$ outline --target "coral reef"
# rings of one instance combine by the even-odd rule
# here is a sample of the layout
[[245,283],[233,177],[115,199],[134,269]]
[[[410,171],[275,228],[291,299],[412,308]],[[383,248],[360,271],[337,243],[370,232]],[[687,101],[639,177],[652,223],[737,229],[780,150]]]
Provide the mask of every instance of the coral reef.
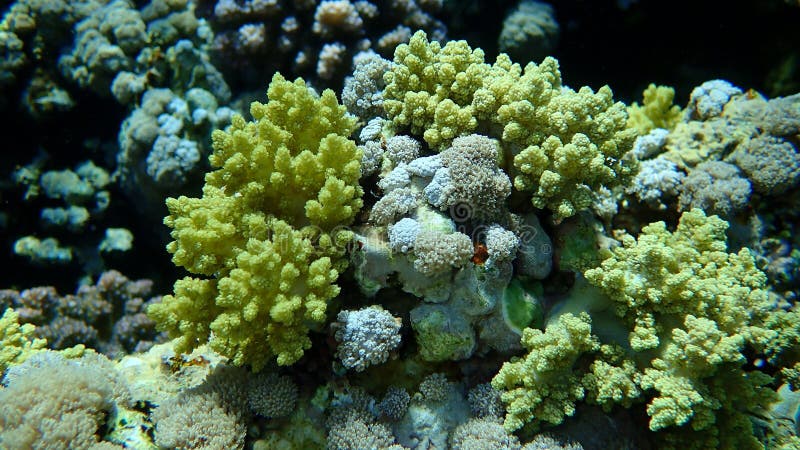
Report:
[[[800,447],[800,233],[800,94],[792,93],[798,10],[776,1],[743,8],[618,1],[615,9],[587,2],[395,0],[18,0],[7,3],[0,24],[0,125],[13,143],[0,163],[0,235],[8,257],[0,301],[0,448],[393,449],[787,449]],[[698,25],[654,41],[652,33],[678,10],[674,24],[721,22],[738,33]],[[680,62],[664,57],[680,48]]]

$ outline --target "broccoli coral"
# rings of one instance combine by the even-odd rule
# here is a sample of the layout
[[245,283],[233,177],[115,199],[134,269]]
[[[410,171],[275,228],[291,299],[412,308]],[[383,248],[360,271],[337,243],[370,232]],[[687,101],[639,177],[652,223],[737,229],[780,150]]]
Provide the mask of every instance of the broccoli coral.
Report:
[[296,362],[310,346],[309,326],[325,321],[326,302],[338,294],[337,276],[347,263],[342,254],[352,234],[336,227],[350,223],[362,205],[359,183],[361,152],[349,138],[354,126],[354,118],[348,117],[331,90],[316,96],[301,79],[291,83],[276,73],[268,89],[269,103],[251,103],[252,122],[248,123],[240,116],[234,116],[230,130],[212,133],[214,151],[209,160],[215,170],[207,174],[202,198],[168,198],[169,215],[165,219],[174,240],[167,248],[176,263],[201,277],[187,277],[175,282],[175,292],[147,310],[152,318],[173,337],[178,337],[176,351],[187,351],[205,342],[238,365],[251,364],[258,371],[273,356],[281,366]]
[[745,369],[750,348],[763,355],[775,355],[770,361],[781,360],[793,337],[777,338],[797,321],[771,309],[765,285],[766,280],[748,249],[728,254],[725,239],[727,222],[696,209],[683,214],[676,230],[670,233],[662,221],[645,226],[637,239],[627,235],[600,266],[585,271],[586,280],[600,288],[577,282],[569,299],[552,310],[545,331],[525,328],[522,343],[530,353],[505,364],[492,382],[507,407],[506,429],[516,429],[528,422],[559,423],[574,412],[576,401],[584,399],[607,410],[616,405],[629,406],[638,401],[646,401],[651,430],[662,433],[666,448],[677,448],[677,443],[693,438],[698,444],[695,448],[733,448],[740,444],[754,449],[755,431],[747,416],[767,409],[776,396],[768,386],[772,377],[757,370]]
[[480,49],[472,50],[465,41],[450,41],[443,47],[436,41],[429,43],[425,32],[417,31],[408,44],[402,44],[395,49],[394,64],[385,75],[384,106],[388,116],[397,127],[409,127],[412,133],[424,136],[426,142],[433,147],[442,148],[456,137],[473,131],[477,126],[474,108],[471,103],[474,92],[489,67],[484,62],[484,52]]
[[[638,239],[625,237],[622,247],[616,248],[600,267],[585,271],[586,279],[596,285],[614,302],[616,312],[631,330],[627,342],[635,353],[657,348],[659,356],[651,360],[639,382],[642,389],[654,389],[658,394],[649,402],[650,428],[654,430],[691,423],[694,430],[709,430],[715,427],[726,427],[724,417],[732,417],[764,406],[770,397],[762,387],[770,378],[756,371],[746,375],[740,367],[745,363],[744,345],[763,350],[773,340],[775,333],[767,322],[770,314],[765,275],[755,266],[754,258],[747,248],[735,253],[726,253],[725,231],[728,223],[715,216],[706,216],[699,208],[683,214],[675,232],[669,232],[662,221],[644,227]],[[743,390],[732,392],[715,389],[718,377],[736,379]],[[747,401],[735,399],[746,396],[745,392],[753,392]]]
[[547,57],[538,65],[531,63],[524,68],[512,62],[507,55],[501,53],[493,65],[485,64],[483,50],[471,48],[465,41],[450,41],[443,47],[437,42],[428,42],[424,32],[417,32],[408,43],[397,47],[392,68],[385,74],[384,107],[395,128],[405,128],[422,137],[435,150],[445,149],[457,138],[482,128],[502,130],[501,142],[514,156],[514,166],[518,172],[514,184],[517,189],[532,192],[534,207],[553,209],[557,218],[568,217],[591,204],[593,190],[622,183],[633,174],[634,165],[622,157],[630,150],[637,132],[627,127],[627,114],[624,104],[613,101],[610,88],[604,86],[596,92],[586,86],[577,92],[562,85],[557,60]]
[[492,387],[503,391],[501,397],[506,404],[507,414],[503,426],[508,430],[516,430],[534,418],[557,424],[562,422],[565,416],[572,416],[575,411],[575,401],[584,398],[585,393],[578,374],[572,370],[577,360],[583,353],[597,350],[600,345],[596,337],[591,334],[591,320],[588,314],[582,313],[577,316],[568,313],[562,315],[543,332],[537,329],[527,328],[523,331],[522,344],[530,352],[522,358],[505,363],[492,381]]
[[767,278],[756,266],[753,256],[747,248],[735,253],[726,253],[725,232],[729,224],[716,216],[706,216],[699,208],[684,213],[675,232],[669,232],[662,221],[644,227],[638,239],[628,236],[623,239],[623,246],[613,249],[613,256],[603,261],[601,267],[587,270],[584,275],[589,282],[600,287],[614,302],[616,311],[633,329],[630,341],[634,350],[638,351],[659,346],[659,323],[670,317],[682,317],[692,315],[712,320],[725,332],[731,335],[742,334],[747,340],[758,336],[752,329],[758,317],[763,316],[768,306],[767,292],[763,289]]

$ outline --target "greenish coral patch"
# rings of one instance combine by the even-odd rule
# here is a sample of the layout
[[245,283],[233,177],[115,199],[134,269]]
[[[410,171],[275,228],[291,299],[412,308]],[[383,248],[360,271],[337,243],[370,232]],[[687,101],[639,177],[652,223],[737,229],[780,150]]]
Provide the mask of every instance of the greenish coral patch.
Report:
[[538,328],[543,325],[544,313],[539,297],[541,296],[541,288],[536,292],[531,288],[524,286],[522,282],[515,278],[509,284],[506,288],[503,295],[502,305],[503,317],[507,325],[518,334],[522,334],[522,330],[527,327]]

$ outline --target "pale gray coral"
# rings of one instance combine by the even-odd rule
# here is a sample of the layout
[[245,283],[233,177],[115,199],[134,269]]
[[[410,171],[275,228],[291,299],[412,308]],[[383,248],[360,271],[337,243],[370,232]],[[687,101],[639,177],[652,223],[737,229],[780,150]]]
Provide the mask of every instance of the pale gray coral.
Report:
[[500,421],[485,419],[470,419],[470,420],[458,426],[453,432],[451,439],[451,449],[456,450],[488,450],[492,449],[519,450],[521,445],[517,437],[507,432]]
[[523,446],[521,450],[583,450],[583,446],[578,443],[563,443],[548,435],[544,434],[537,434],[533,440]]
[[[115,415],[131,406],[131,399],[126,385],[116,373],[111,363],[103,356],[88,352],[82,358],[68,359],[58,352],[44,351],[36,354],[23,363],[10,369],[3,380],[4,388],[0,388],[0,438],[3,448],[51,448],[55,449],[78,448],[93,448],[103,442],[103,436],[112,431],[104,427],[113,427],[113,421],[106,421],[107,417]],[[123,448],[105,441],[105,448]]]
[[424,401],[436,403],[444,401],[448,396],[450,391],[453,388],[444,373],[436,372],[425,377],[419,385],[419,392],[424,400]]
[[386,143],[386,151],[385,155],[395,166],[401,163],[408,164],[418,158],[420,150],[420,143],[415,139],[409,136],[402,135],[389,138]]
[[[209,19],[215,35],[211,54],[216,60],[224,61],[229,81],[250,83],[261,78],[259,74],[279,71],[288,77],[301,76],[312,84],[323,79],[322,85],[339,84],[353,63],[360,66],[358,53],[366,51],[377,51],[384,57],[390,57],[398,45],[410,37],[410,30],[423,29],[435,40],[442,40],[445,36],[446,26],[432,15],[438,8],[428,9],[418,1],[376,0],[306,0],[290,2],[270,1],[274,6],[261,12],[246,6],[255,2],[251,0],[216,0],[215,15]],[[361,75],[355,74],[356,84],[364,83],[361,87],[350,86],[343,95],[345,104],[351,112],[366,121],[371,116],[382,114],[380,93],[383,83],[380,70],[369,69]],[[237,44],[240,27],[253,23],[259,23],[265,26],[267,44],[260,47],[257,60]],[[356,106],[357,99],[364,100],[363,104]]]
[[636,196],[638,200],[658,209],[666,209],[666,205],[670,199],[677,196],[681,185],[686,174],[678,168],[677,164],[662,157],[646,160],[641,162],[639,171],[629,187],[627,188],[627,192]]
[[418,195],[411,188],[400,188],[393,190],[386,195],[380,198],[373,207],[370,213],[370,221],[378,225],[386,225],[391,223],[399,217],[414,211],[417,207],[418,199]]
[[708,161],[698,165],[685,179],[680,189],[680,195],[678,199],[680,210],[688,210],[694,208],[700,208],[708,214],[715,214],[727,217],[741,210],[747,205],[751,191],[750,183],[742,177],[736,166],[722,161]]
[[400,320],[392,316],[389,312],[378,306],[373,306],[354,311],[339,311],[336,324],[332,325],[335,331],[335,338],[339,344],[336,354],[345,367],[359,372],[370,366],[384,363],[389,357],[389,353],[397,348],[401,342],[400,330],[401,326]]
[[383,163],[383,157],[385,150],[382,138],[383,134],[383,127],[385,123],[385,119],[378,117],[374,117],[361,129],[358,140],[359,146],[363,153],[361,164],[361,176],[366,177],[371,176],[379,171]]
[[468,395],[468,399],[472,413],[475,417],[480,418],[487,417],[497,419],[502,419],[505,413],[505,408],[501,399],[501,395],[500,391],[492,387],[490,383],[482,383],[469,390]]
[[84,229],[88,223],[90,218],[89,211],[84,207],[71,205],[66,208],[42,208],[40,215],[42,225],[46,228],[65,228],[71,232],[78,232]]
[[421,157],[416,159],[408,164],[408,171],[413,175],[424,178],[430,178],[434,177],[436,172],[443,167],[441,156],[437,154],[437,155]]
[[219,0],[214,7],[214,16],[220,20],[225,21],[234,21],[242,18],[249,17],[268,16],[276,13],[280,11],[281,6],[278,0],[245,0],[241,1],[233,0]]
[[187,182],[187,176],[193,170],[200,160],[200,155],[197,142],[171,135],[159,135],[153,143],[153,147],[146,160],[147,167],[146,172],[157,184],[168,186],[180,186]]
[[109,194],[103,190],[110,182],[110,177],[104,169],[95,165],[92,161],[86,161],[78,166],[75,170],[49,171],[43,173],[39,181],[42,191],[49,199],[60,199],[71,205],[84,205],[92,203],[94,212],[104,209],[105,203],[101,198]]
[[637,137],[633,147],[632,153],[636,158],[640,159],[650,158],[662,152],[667,140],[670,131],[662,128],[655,128],[645,135]]
[[795,94],[790,96],[768,99],[756,94],[735,98],[726,108],[725,115],[736,121],[748,122],[752,124],[764,133],[779,137],[788,137],[800,133],[800,94]]
[[236,46],[241,49],[243,53],[257,54],[267,43],[266,26],[262,23],[257,24],[244,24],[238,29]]
[[[128,2],[115,1],[102,6],[77,24],[74,29],[75,41],[73,48],[59,58],[59,67],[65,77],[74,81],[82,87],[89,88],[102,95],[107,95],[113,79],[121,71],[130,69],[133,65],[133,54],[147,43],[148,38],[145,32],[146,27],[139,14]],[[123,33],[117,38],[117,26]]]
[[411,181],[411,174],[408,170],[408,165],[403,163],[398,165],[382,178],[378,183],[378,187],[382,189],[385,193],[389,193],[393,190],[403,188],[410,185]]
[[318,4],[314,14],[314,22],[312,26],[312,31],[324,38],[330,38],[336,35],[340,35],[357,34],[361,33],[364,23],[355,5],[348,0],[323,0]]
[[359,134],[359,140],[363,143],[370,141],[376,140],[380,140],[383,133],[383,127],[387,124],[387,120],[381,117],[374,117],[367,122],[367,123],[361,130]]
[[789,96],[776,98],[769,100],[763,119],[760,123],[765,132],[775,136],[788,136],[800,134],[800,94],[796,94]]
[[355,417],[351,417],[338,426],[331,428],[328,434],[327,444],[327,448],[333,450],[349,450],[372,449],[384,450],[389,449],[403,449],[395,444],[395,439],[390,430],[387,426],[379,422],[367,422]]
[[391,67],[392,63],[371,51],[358,53],[353,59],[354,68],[352,76],[346,78],[342,94],[342,102],[347,108],[349,112],[364,120],[384,114],[383,107],[383,90],[385,86],[383,76]]
[[546,3],[530,0],[523,0],[517,6],[505,19],[498,41],[499,50],[510,55],[513,60],[523,64],[530,62],[537,62],[551,54],[558,41],[560,30],[552,6]]
[[184,390],[162,402],[152,411],[151,417],[155,425],[155,444],[167,448],[196,448],[219,449],[242,448],[246,433],[248,372],[244,368],[222,365],[215,366],[202,384]]
[[457,426],[467,420],[469,408],[459,386],[455,383],[449,383],[445,398],[440,401],[432,402],[425,401],[420,395],[415,395],[407,413],[393,428],[398,441],[403,446],[414,449],[444,449],[449,448],[449,437]]
[[381,143],[377,141],[368,141],[361,145],[358,146],[362,153],[363,154],[361,162],[361,177],[368,177],[376,173],[380,169],[383,159],[384,149]]
[[128,229],[122,228],[107,228],[104,233],[104,237],[98,245],[98,249],[101,253],[122,252],[131,250],[133,246],[133,234]]
[[382,416],[390,420],[395,421],[400,420],[407,412],[411,399],[409,393],[403,388],[394,386],[390,386],[387,390],[382,401],[376,406]]
[[424,229],[418,233],[414,246],[414,254],[416,258],[414,262],[414,268],[423,274],[430,276],[446,272],[467,264],[473,254],[473,247],[471,239],[466,235],[460,232],[446,233]]
[[604,186],[600,186],[593,194],[593,198],[591,207],[597,216],[606,221],[611,221],[613,217],[617,214],[619,207],[617,200],[617,195],[611,190]]
[[54,238],[39,239],[34,236],[25,236],[15,241],[13,250],[16,255],[22,256],[29,260],[33,264],[37,265],[66,264],[72,261],[73,254],[71,248],[62,246],[60,242]]
[[725,80],[716,79],[707,81],[692,90],[689,101],[684,113],[687,120],[706,120],[721,115],[725,105],[733,96],[741,94],[742,90]]
[[505,261],[510,261],[515,258],[520,242],[518,237],[511,231],[505,229],[498,225],[491,225],[486,232],[485,243],[490,260]]
[[4,55],[0,61],[0,86],[11,85],[17,78],[16,72],[20,71],[24,66],[27,59],[24,52],[24,43],[15,33],[5,30],[0,30],[0,55]]
[[800,180],[800,154],[791,142],[773,136],[763,135],[746,141],[740,145],[730,159],[744,172],[757,192],[769,195],[782,194],[798,184]]
[[438,169],[433,179],[424,191],[432,205],[442,209],[450,209],[454,219],[461,222],[469,220],[483,221],[502,216],[505,209],[505,201],[511,191],[511,183],[508,177],[498,166],[499,150],[497,141],[481,135],[475,134],[456,138],[450,147],[440,153],[443,169]]
[[414,243],[420,230],[420,225],[416,220],[409,218],[404,218],[389,226],[388,231],[389,244],[393,251],[397,251],[405,253],[413,249]]
[[141,207],[145,213],[160,214],[162,203],[167,191],[174,196],[200,180],[206,165],[205,160],[210,151],[210,134],[213,129],[222,128],[231,120],[232,112],[229,107],[219,106],[217,95],[205,89],[191,88],[180,95],[168,89],[149,89],[143,94],[141,103],[122,123],[118,136],[119,152],[117,156],[117,175],[122,186]]
[[296,406],[298,393],[297,387],[290,377],[286,376],[282,376],[275,373],[269,373],[261,372],[250,377],[247,384],[247,400],[251,411],[266,418],[276,418],[285,417],[291,414]]
[[398,25],[398,26],[382,35],[376,42],[376,48],[383,54],[390,55],[395,47],[403,43],[409,42],[413,31],[408,26],[402,25]]
[[316,72],[318,77],[323,80],[330,80],[346,68],[344,64],[347,58],[347,47],[338,42],[323,44],[317,59],[317,67]]
[[345,422],[354,418],[365,423],[371,423],[376,420],[375,399],[365,391],[362,387],[346,384],[340,389],[336,389],[333,393],[333,397],[330,401],[330,406],[326,420],[326,425],[329,429],[333,429],[343,426]]
[[240,412],[230,407],[219,392],[214,390],[193,389],[182,393],[163,402],[153,410],[151,416],[155,426],[154,443],[163,448],[197,448],[220,449],[243,448],[246,432],[246,426]]
[[[91,89],[101,95],[112,93],[119,100],[125,103],[135,101],[144,88],[144,83],[153,86],[170,85],[174,88],[203,87],[224,95],[227,87],[216,69],[210,64],[204,51],[197,51],[194,45],[204,45],[204,39],[209,37],[202,24],[194,15],[194,7],[185,2],[167,2],[155,0],[137,10],[130,1],[99,2],[92,8],[77,8],[80,20],[72,26],[73,44],[59,57],[58,66],[62,74],[82,87]],[[186,49],[195,54],[188,61]]]

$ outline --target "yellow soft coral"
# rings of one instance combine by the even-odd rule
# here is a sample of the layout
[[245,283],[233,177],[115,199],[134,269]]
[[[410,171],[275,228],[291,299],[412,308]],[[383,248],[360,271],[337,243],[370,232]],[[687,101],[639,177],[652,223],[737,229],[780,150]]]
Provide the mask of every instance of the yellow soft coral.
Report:
[[643,93],[643,106],[635,102],[628,107],[629,118],[628,121],[628,126],[637,130],[640,135],[644,135],[656,128],[673,129],[680,120],[682,112],[680,107],[673,104],[674,97],[675,93],[673,88],[666,86],[657,86],[651,83]]
[[481,49],[472,50],[465,41],[450,41],[443,47],[437,42],[428,42],[425,32],[419,31],[413,36],[408,44],[402,44],[396,49],[394,59],[395,65],[385,76],[384,107],[389,117],[397,127],[409,127],[413,134],[421,134],[431,147],[443,148],[457,136],[470,133],[477,125],[472,104],[472,96],[489,67],[484,61],[484,55]]
[[530,421],[545,421],[555,424],[561,423],[565,416],[572,416],[575,411],[575,402],[584,398],[585,391],[580,382],[580,372],[573,369],[581,354],[599,350],[600,344],[598,340],[591,332],[591,319],[587,313],[576,315],[565,313],[543,331],[526,327],[520,343],[530,352],[522,358],[512,358],[510,362],[506,362],[492,381],[492,386],[496,389],[503,391],[501,395],[507,411],[504,426],[509,432],[518,429]]
[[755,261],[750,251],[745,247],[737,253],[727,253],[725,234],[728,223],[716,216],[706,216],[700,209],[683,213],[675,233],[668,231],[663,221],[644,226],[638,240],[628,235],[623,241],[623,246],[612,250],[613,255],[602,263],[601,267],[585,271],[586,279],[601,288],[614,302],[617,313],[626,320],[633,330],[630,339],[635,351],[658,347],[658,324],[676,316],[679,323],[686,314],[712,319],[720,329],[730,334],[741,334],[761,342],[765,337],[758,327],[748,326],[764,320],[769,303],[765,287],[766,277],[755,265]]
[[309,328],[325,321],[326,302],[338,294],[337,277],[346,266],[345,245],[353,235],[341,227],[349,225],[362,206],[362,189],[359,185],[361,152],[348,137],[354,129],[354,119],[348,116],[330,89],[317,96],[301,79],[291,83],[276,73],[268,89],[268,104],[251,104],[252,123],[237,115],[227,131],[214,131],[210,164],[217,169],[207,174],[202,198],[168,198],[169,215],[165,219],[174,239],[167,247],[175,263],[204,278],[187,277],[175,282],[175,292],[147,310],[161,329],[178,338],[176,351],[188,351],[205,342],[238,365],[249,364],[257,371],[274,356],[282,366],[296,362],[310,345]]
[[19,364],[23,362],[34,353],[45,348],[46,344],[46,340],[33,338],[35,328],[32,324],[26,324],[20,325],[18,321],[18,313],[11,308],[7,308],[0,319],[0,379],[7,368],[13,365]]
[[602,186],[609,187],[623,183],[635,172],[634,162],[623,158],[632,146],[637,131],[626,127],[627,113],[624,104],[613,101],[611,90],[606,85],[595,92],[587,86],[576,92],[563,86],[557,60],[547,57],[539,65],[531,63],[523,68],[501,53],[492,65],[485,63],[483,51],[470,48],[466,41],[450,41],[443,48],[436,42],[428,42],[425,33],[420,31],[413,36],[409,44],[398,46],[392,68],[385,76],[384,107],[395,128],[408,129],[413,134],[421,135],[434,151],[446,148],[455,138],[477,131],[497,135],[506,151],[514,156],[515,188],[532,193],[533,206],[552,209],[557,220],[571,216],[590,205],[595,191]]

